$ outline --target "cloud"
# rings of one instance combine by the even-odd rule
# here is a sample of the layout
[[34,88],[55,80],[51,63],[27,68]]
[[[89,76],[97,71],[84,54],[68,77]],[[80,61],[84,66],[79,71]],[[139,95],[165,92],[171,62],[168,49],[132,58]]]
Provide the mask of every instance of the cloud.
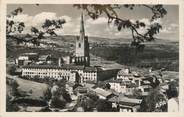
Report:
[[91,18],[87,19],[86,22],[90,24],[96,24],[94,25],[99,24],[104,24],[108,22],[108,19],[104,17],[99,17],[99,18],[94,20]]
[[[24,22],[25,26],[25,28],[23,32],[21,33],[31,33],[30,28],[31,30],[32,25],[33,26],[39,29],[40,30],[42,30],[41,27],[45,20],[47,19],[51,20],[58,19],[65,19],[66,21],[66,22],[63,26],[63,27],[68,28],[70,28],[71,31],[71,29],[74,25],[73,21],[72,23],[72,18],[68,16],[65,15],[60,17],[56,16],[56,13],[52,12],[42,12],[40,13],[39,13],[34,16],[30,16],[27,14],[20,14],[16,16],[8,18],[10,20],[12,20],[16,22]],[[59,32],[62,32],[60,31],[56,30]],[[61,30],[63,30],[62,28]]]
[[52,20],[57,19],[56,14],[57,13],[49,12],[44,12],[40,13],[34,16],[33,19],[32,25],[35,26],[37,26],[38,24],[38,26],[42,24],[46,19]]
[[[24,22],[26,27],[23,33],[30,33],[30,30],[31,26],[35,26],[36,28],[41,29],[41,26],[45,20],[46,19],[51,19],[49,20],[56,19],[65,19],[66,21],[66,23],[64,24],[62,29],[57,29],[56,32],[59,35],[79,35],[80,25],[80,16],[75,18],[71,16],[72,17],[65,15],[61,16],[57,16],[57,14],[53,12],[43,12],[39,13],[34,16],[30,16],[27,14],[20,14],[11,19],[15,20],[13,21],[20,21]],[[119,38],[124,37],[131,38],[131,31],[128,29],[123,29],[120,31],[118,31],[116,26],[114,26],[113,22],[112,24],[108,24],[107,21],[109,20],[105,17],[99,17],[98,19],[94,20],[90,18],[84,18],[85,29],[86,35],[91,36],[98,36],[110,38]],[[163,27],[163,29],[161,30],[159,35],[163,35],[172,34],[176,33],[179,29],[177,28],[179,27],[178,24],[172,23],[166,23],[161,20],[163,19],[158,19],[152,22],[147,18],[138,19],[138,20],[145,23],[147,27],[138,29],[139,32],[143,34],[152,23],[160,23]],[[131,19],[131,21],[135,23],[136,20],[135,19]]]
[[72,20],[72,18],[66,15],[62,16],[61,15],[60,19],[65,19],[67,23],[68,22],[71,22]]
[[140,19],[139,21],[145,23],[145,25],[150,25],[151,23],[149,19],[147,18],[142,18],[144,19]]

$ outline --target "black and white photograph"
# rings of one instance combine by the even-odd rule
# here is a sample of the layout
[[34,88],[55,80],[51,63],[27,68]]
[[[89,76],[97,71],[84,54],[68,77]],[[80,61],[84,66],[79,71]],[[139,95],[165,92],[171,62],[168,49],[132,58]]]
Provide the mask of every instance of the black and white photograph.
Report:
[[179,24],[179,5],[175,4],[95,4],[20,4],[7,4],[6,7],[6,97],[6,112],[117,112],[179,112]]

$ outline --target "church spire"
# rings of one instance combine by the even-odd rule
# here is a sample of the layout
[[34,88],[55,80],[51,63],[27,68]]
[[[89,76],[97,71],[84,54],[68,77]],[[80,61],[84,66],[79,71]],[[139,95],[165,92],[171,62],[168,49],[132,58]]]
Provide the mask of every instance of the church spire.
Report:
[[80,31],[80,36],[83,37],[85,36],[84,24],[83,17],[83,11],[81,14],[81,18]]

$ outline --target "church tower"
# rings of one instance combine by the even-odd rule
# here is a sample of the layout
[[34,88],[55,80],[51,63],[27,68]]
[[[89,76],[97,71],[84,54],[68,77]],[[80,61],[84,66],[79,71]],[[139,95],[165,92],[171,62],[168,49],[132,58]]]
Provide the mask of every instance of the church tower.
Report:
[[76,56],[75,59],[75,63],[78,65],[90,66],[90,62],[89,51],[89,47],[88,38],[89,37],[85,36],[84,21],[83,16],[83,12],[81,15],[80,30],[80,36],[77,36],[76,45],[76,49],[75,53],[76,51],[75,56]]

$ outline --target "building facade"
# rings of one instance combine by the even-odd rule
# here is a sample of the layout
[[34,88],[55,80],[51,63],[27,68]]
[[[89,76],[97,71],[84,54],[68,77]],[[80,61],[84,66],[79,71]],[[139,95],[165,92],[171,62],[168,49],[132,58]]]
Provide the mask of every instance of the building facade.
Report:
[[88,81],[97,82],[98,77],[101,77],[99,73],[99,68],[90,66],[90,62],[89,49],[88,37],[86,36],[85,35],[84,22],[83,18],[83,14],[81,15],[80,32],[80,36],[77,37],[76,41],[76,45],[75,54],[72,58],[68,57],[64,58],[63,61],[66,61],[66,64],[61,64],[61,60],[59,58],[58,61],[58,65],[51,65],[53,64],[47,65],[27,65],[22,67],[22,76],[43,78],[47,77],[51,78],[60,79],[65,79],[72,82],[78,82],[82,83]]
[[43,65],[29,65],[27,66],[23,66],[22,69],[22,76],[33,78],[33,77],[42,78],[48,77],[50,78],[54,78],[60,80],[58,79],[63,79],[63,78],[67,80],[67,81],[76,82],[85,83],[83,82],[90,81],[97,82],[98,75],[98,71],[99,72],[97,68],[93,67],[75,66],[68,66],[70,65],[62,66],[58,67],[60,66]]

